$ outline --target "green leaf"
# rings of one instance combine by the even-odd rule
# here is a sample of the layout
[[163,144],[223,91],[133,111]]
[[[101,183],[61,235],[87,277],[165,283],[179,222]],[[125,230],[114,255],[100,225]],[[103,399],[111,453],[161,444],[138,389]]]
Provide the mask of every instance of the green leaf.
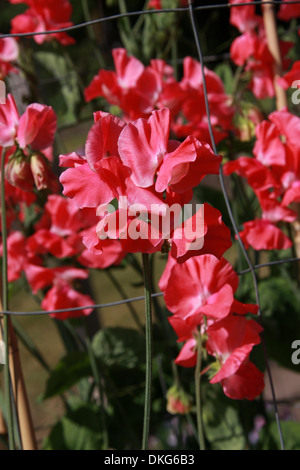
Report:
[[111,327],[99,331],[94,337],[92,342],[92,346],[95,356],[100,360],[101,364],[109,368],[116,367],[126,369],[133,369],[137,367],[141,364],[141,357],[143,361],[145,352],[144,338],[134,329],[118,327]]
[[[300,423],[291,421],[282,421],[281,424],[282,437],[283,439],[285,450],[300,450]],[[278,427],[276,422],[272,422],[268,427],[263,430],[260,441],[260,448],[263,450],[281,450],[281,445],[279,432]]]
[[211,389],[207,395],[206,402],[203,408],[203,418],[205,435],[210,444],[211,450],[244,450],[246,443],[243,427],[241,423],[238,411],[234,404],[221,395],[221,391]]
[[92,374],[88,356],[86,352],[78,351],[70,353],[60,360],[52,371],[46,383],[46,389],[40,399],[43,400],[63,393],[72,387],[82,379],[91,375]]
[[102,437],[101,422],[99,416],[99,408],[97,405],[89,403],[77,403],[74,409],[67,412],[53,428],[50,434],[45,440],[43,444],[43,450],[102,450]]
[[[76,110],[81,101],[80,87],[78,82],[78,78],[75,70],[70,69],[70,65],[64,56],[55,53],[43,51],[44,52],[37,52],[35,56],[36,60],[54,77],[58,80],[59,86],[59,94],[57,104],[61,110],[59,114],[64,114],[62,119],[68,122],[76,122]],[[64,110],[61,106],[62,102],[64,103]]]
[[282,366],[299,372],[299,366],[293,364],[291,358],[293,351],[291,348],[292,342],[296,339],[300,338],[300,308],[299,301],[292,286],[285,278],[274,277],[260,282],[259,286],[261,309],[263,317],[264,329],[264,333],[268,355],[272,359]]
[[226,93],[230,95],[231,94],[233,93],[234,82],[234,78],[233,74],[232,69],[229,63],[224,62],[220,64],[214,70],[216,74],[218,74],[222,81],[224,85]]

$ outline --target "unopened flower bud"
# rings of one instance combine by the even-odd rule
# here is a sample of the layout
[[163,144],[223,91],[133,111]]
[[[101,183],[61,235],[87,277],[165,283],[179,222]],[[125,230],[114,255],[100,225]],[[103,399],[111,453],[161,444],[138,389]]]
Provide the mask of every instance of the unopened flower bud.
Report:
[[16,157],[12,156],[8,162],[5,167],[5,176],[7,180],[10,184],[23,190],[28,191],[32,190],[34,183],[31,170],[30,164],[28,158],[24,156],[20,156]]
[[174,384],[167,392],[167,411],[171,414],[186,414],[190,412],[192,407],[192,400],[190,396],[181,388]]
[[51,177],[50,169],[47,161],[45,157],[40,154],[33,154],[30,160],[30,164],[31,170],[35,185],[38,190],[47,189],[49,185]]

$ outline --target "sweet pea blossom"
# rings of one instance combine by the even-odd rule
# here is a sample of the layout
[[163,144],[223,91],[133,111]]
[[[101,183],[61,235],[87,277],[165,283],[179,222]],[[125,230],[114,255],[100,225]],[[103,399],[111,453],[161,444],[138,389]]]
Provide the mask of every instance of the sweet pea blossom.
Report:
[[19,48],[17,42],[14,38],[8,37],[0,39],[0,80],[4,79],[8,73],[12,72],[16,72],[17,70],[13,63],[16,62],[19,56]]
[[72,6],[69,0],[61,0],[58,9],[56,0],[24,0],[22,1],[8,0],[12,3],[25,3],[29,8],[24,12],[14,17],[11,22],[11,34],[27,33],[31,32],[41,33],[45,32],[45,34],[39,34],[34,36],[34,39],[37,44],[41,44],[55,39],[63,45],[66,46],[74,43],[76,41],[70,36],[63,32],[58,33],[46,34],[47,31],[55,30],[64,28],[74,25],[70,20],[72,13]]
[[256,127],[256,139],[253,150],[254,157],[246,157],[242,156],[237,159],[224,164],[224,173],[229,175],[235,172],[242,177],[246,178],[247,182],[252,188],[259,201],[261,212],[260,216],[253,220],[244,222],[244,228],[240,233],[242,240],[247,247],[251,246],[256,249],[287,249],[293,244],[280,227],[281,222],[293,223],[297,217],[297,213],[289,207],[291,203],[300,201],[299,143],[297,139],[300,123],[300,119],[286,110],[281,110],[272,113]]
[[249,360],[249,356],[254,346],[260,343],[260,335],[262,328],[255,320],[246,318],[247,314],[257,314],[259,307],[255,304],[245,304],[237,300],[234,296],[238,286],[238,276],[228,261],[223,258],[218,259],[212,255],[202,255],[193,257],[181,264],[169,256],[167,264],[159,282],[159,287],[163,292],[166,305],[171,314],[169,321],[178,338],[178,342],[184,343],[174,362],[183,367],[195,367],[197,360],[197,335],[202,334],[203,351],[211,357],[215,358],[215,362],[210,362],[202,373],[208,370],[211,384],[220,383],[226,395],[231,398],[252,400],[260,394],[264,387],[263,373]]
[[[222,222],[220,213],[208,205],[205,206],[204,215],[200,213],[181,223],[176,223],[183,205],[190,202],[193,188],[209,173],[218,174],[221,157],[214,154],[208,144],[191,137],[180,143],[169,139],[171,114],[167,107],[153,112],[148,119],[142,118],[128,123],[108,113],[98,112],[94,114],[95,122],[88,134],[85,149],[85,156],[79,156],[74,153],[60,156],[60,165],[68,168],[61,175],[60,180],[63,186],[63,194],[72,199],[79,208],[94,208],[99,218],[96,233],[99,239],[121,239],[124,249],[131,252],[152,252],[168,248],[181,261],[200,251],[212,249],[219,254],[231,246],[230,233]],[[112,202],[117,200],[117,207],[108,209]],[[199,220],[198,235],[193,229]],[[209,242],[216,237],[220,244]]]

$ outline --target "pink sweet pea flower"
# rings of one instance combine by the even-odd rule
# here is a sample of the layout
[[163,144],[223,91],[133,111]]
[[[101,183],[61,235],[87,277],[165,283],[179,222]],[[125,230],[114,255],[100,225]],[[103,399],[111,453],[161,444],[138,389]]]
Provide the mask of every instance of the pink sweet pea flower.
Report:
[[34,150],[44,150],[53,144],[55,134],[57,125],[57,120],[56,115],[52,107],[35,103],[29,105],[24,113],[20,118],[18,127],[17,138],[19,145],[23,149],[29,145]]
[[2,79],[11,72],[16,72],[17,70],[12,63],[18,59],[19,53],[19,48],[17,42],[14,38],[7,37],[0,39],[0,79]]
[[[238,29],[242,33],[255,29],[262,22],[262,18],[255,13],[255,5],[244,5],[246,6],[230,7],[230,23]],[[245,0],[230,0],[229,2],[231,5],[238,4],[240,5],[246,3],[250,3]]]
[[11,147],[15,145],[15,141],[17,136],[17,132],[19,121],[19,113],[14,99],[12,95],[8,94],[7,98],[5,103],[0,106],[0,145],[3,147]]
[[[257,306],[250,304],[245,307],[233,298],[238,286],[238,276],[228,261],[223,258],[219,259],[212,255],[202,255],[200,256],[195,256],[180,264],[170,256],[165,270],[159,282],[159,287],[164,293],[164,298],[167,308],[174,315],[169,321],[178,323],[178,319],[184,320],[192,329],[198,324],[202,323],[203,316],[213,319],[220,319],[225,317],[231,313],[232,309],[239,310],[244,314],[244,307],[248,312],[257,313]],[[182,323],[180,329],[182,335]]]
[[[88,276],[88,272],[85,270],[71,267],[49,268],[28,263],[25,268],[26,277],[34,293],[38,292],[39,289],[45,289],[50,288],[45,295],[41,304],[43,309],[50,311],[60,309],[82,307],[95,304],[90,296],[83,294],[73,288],[72,283],[76,280],[85,280]],[[70,318],[77,318],[83,315],[88,315],[92,312],[93,308],[84,308],[86,309],[73,310],[62,313],[57,313],[49,314],[50,316],[60,320],[64,320]]]
[[[95,304],[91,297],[76,290],[67,283],[60,282],[52,287],[46,294],[42,302],[42,308],[48,311],[63,309],[69,309],[89,306]],[[94,308],[81,308],[77,310],[73,310],[61,313],[49,313],[49,316],[61,321],[71,318],[77,318],[90,315]]]
[[216,383],[220,382],[226,395],[234,399],[245,399],[252,400],[260,394],[264,387],[263,373],[257,369],[255,365],[249,361],[249,355],[255,345],[261,342],[260,334],[263,328],[252,319],[248,319],[240,316],[230,316],[209,326],[207,330],[207,337],[206,348],[208,353],[216,357],[217,361],[220,365],[218,372],[211,378],[210,383]]
[[277,14],[277,17],[281,20],[285,21],[289,21],[293,18],[298,18],[300,15],[300,5],[298,4],[287,4],[287,0],[283,0],[282,4],[280,5],[279,10]]
[[169,108],[163,108],[162,110],[154,111],[148,120],[140,119],[127,125],[119,136],[119,153],[123,163],[131,169],[131,178],[135,185],[144,188],[151,187],[154,183],[155,176],[157,176],[155,187],[156,191],[162,193],[170,185],[171,190],[177,192],[183,192],[197,185],[207,173],[218,174],[221,161],[221,157],[214,154],[208,144],[203,144],[192,137],[188,137],[183,143],[169,141],[169,137],[171,122],[171,117]]
[[[73,24],[70,20],[72,13],[72,6],[69,0],[61,0],[58,9],[57,4],[54,0],[27,0],[21,1],[11,1],[11,3],[26,3],[29,7],[25,12],[18,15],[11,20],[11,33],[14,34],[34,32],[42,33],[47,31],[60,29],[71,26]],[[63,45],[68,45],[72,44],[76,41],[67,34],[63,32],[58,33],[34,35],[34,39],[36,43],[41,44],[55,39]]]
[[57,123],[57,119],[52,107],[36,103],[29,105],[23,115],[20,117],[15,101],[12,95],[8,94],[7,99],[5,104],[1,105],[0,110],[0,145],[4,147],[11,147],[17,144],[23,149],[30,145],[32,150],[43,150],[52,145]]
[[292,241],[273,223],[268,220],[258,219],[254,219],[254,220],[243,223],[244,228],[239,234],[242,241],[247,250],[250,246],[257,250],[270,250],[277,249],[277,250],[290,248],[292,245]]

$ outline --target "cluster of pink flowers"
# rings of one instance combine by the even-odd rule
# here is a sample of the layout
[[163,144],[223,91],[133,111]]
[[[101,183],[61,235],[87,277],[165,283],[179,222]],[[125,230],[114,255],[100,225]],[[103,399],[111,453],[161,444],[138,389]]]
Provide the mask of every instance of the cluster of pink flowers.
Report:
[[[182,262],[195,254],[213,250],[218,255],[222,255],[231,244],[229,229],[222,222],[220,212],[207,204],[186,220],[180,221],[180,212],[183,206],[191,202],[194,187],[198,185],[206,174],[218,174],[221,157],[214,154],[209,145],[189,135],[183,142],[169,140],[171,113],[167,107],[152,113],[148,119],[142,118],[128,123],[108,113],[98,112],[94,114],[95,122],[88,134],[85,149],[85,157],[73,153],[60,156],[60,166],[69,168],[61,174],[60,180],[63,186],[63,194],[72,199],[79,208],[94,208],[98,221],[95,231],[96,236],[89,246],[102,250],[101,240],[106,238],[119,239],[127,252],[142,252],[151,253],[163,250],[170,251],[173,257]],[[115,211],[108,210],[107,206],[115,201],[117,206]],[[217,238],[218,243],[211,242]]]
[[[88,210],[79,211],[72,201],[59,194],[60,186],[57,178],[52,169],[52,149],[56,126],[56,116],[52,107],[35,103],[28,106],[24,114],[20,116],[12,95],[8,95],[6,103],[0,106],[0,144],[6,156],[5,173],[5,182],[8,236],[7,242],[8,256],[8,281],[12,282],[18,279],[24,273],[33,293],[43,292],[42,307],[46,310],[52,310],[93,305],[94,301],[74,287],[74,283],[89,277],[88,269],[101,269],[114,264],[119,264],[126,254],[118,240],[104,240],[105,254],[92,254],[83,243],[85,239],[89,240],[97,222],[95,214]],[[34,225],[32,234],[25,234],[26,211],[32,207],[37,221]],[[64,314],[53,315],[60,319],[90,314],[93,309],[87,308],[82,310],[72,310]],[[38,194],[44,190],[45,202],[41,207]],[[51,267],[46,264],[50,257]],[[74,269],[74,264],[81,266]]]
[[263,120],[256,128],[256,139],[253,151],[254,157],[242,156],[225,164],[223,168],[225,174],[236,173],[247,180],[248,185],[252,188],[259,201],[261,209],[261,217],[245,222],[244,229],[239,233],[246,248],[250,246],[257,250],[285,249],[291,247],[292,242],[282,230],[279,225],[283,223],[291,223],[297,219],[297,212],[290,207],[291,203],[300,201],[300,183],[298,131],[300,127],[300,119],[286,110],[272,112],[267,120]]
[[[70,20],[72,13],[72,6],[69,0],[61,0],[59,3],[59,9],[56,0],[9,0],[10,3],[15,4],[24,4],[28,6],[25,12],[14,17],[11,23],[11,33],[15,34],[31,32],[35,33],[39,33],[56,30],[68,27],[73,24]],[[74,39],[66,33],[62,32],[49,34],[39,34],[34,36],[34,39],[38,45],[55,39],[56,40],[65,46],[76,43]]]
[[197,360],[197,336],[199,330],[202,336],[202,348],[213,361],[207,367],[205,371],[209,371],[210,383],[220,383],[226,395],[233,399],[245,399],[252,400],[260,394],[264,387],[264,380],[263,373],[250,361],[249,356],[254,346],[261,342],[260,334],[263,328],[253,319],[245,316],[249,313],[255,315],[258,311],[258,306],[254,304],[245,304],[238,301],[234,296],[238,286],[238,276],[228,261],[224,258],[217,259],[213,254],[192,257],[183,264],[178,263],[170,256],[165,269],[158,285],[163,292],[167,308],[173,314],[169,320],[178,337],[178,341],[184,343],[182,348],[175,362],[179,365],[186,367],[195,367]]
[[[120,264],[128,253],[168,253],[167,262],[159,283],[170,315],[170,324],[183,345],[175,361],[181,367],[195,367],[197,359],[197,334],[202,336],[202,351],[208,363],[202,374],[208,374],[210,383],[219,383],[229,398],[254,400],[264,389],[264,375],[249,358],[253,348],[261,342],[262,327],[256,320],[258,305],[241,303],[237,298],[238,276],[224,255],[232,245],[230,229],[224,224],[220,211],[205,202],[186,217],[186,208],[192,204],[194,190],[206,175],[218,175],[223,158],[212,151],[204,95],[204,78],[207,89],[214,137],[217,144],[234,132],[238,135],[234,122],[236,108],[217,74],[205,67],[203,77],[201,64],[190,56],[184,57],[182,79],[176,80],[173,67],[161,59],[153,59],[147,66],[123,48],[112,49],[114,70],[100,70],[85,90],[85,100],[89,102],[99,97],[106,99],[112,110],[118,108],[118,116],[101,110],[94,113],[83,155],[73,152],[59,156],[60,178],[53,171],[53,144],[57,123],[55,112],[50,106],[32,103],[20,117],[13,97],[8,95],[6,103],[0,107],[0,145],[6,154],[5,181],[8,230],[9,281],[13,282],[24,275],[34,294],[43,293],[42,306],[47,311],[69,308],[69,312],[50,314],[61,320],[91,314],[93,299],[78,288],[80,283],[88,278],[90,269],[101,269]],[[261,206],[261,217],[245,222],[240,235],[244,244],[257,250],[289,248],[292,243],[279,226],[283,222],[293,222],[297,215],[290,205],[300,201],[299,145],[297,141],[300,119],[284,109],[256,122],[254,156],[242,156],[223,165],[227,176],[234,172],[247,179]],[[256,97],[274,96],[273,59],[269,51],[262,19],[252,4],[231,9],[230,22],[242,33],[231,45],[231,59],[251,75],[249,86]],[[12,20],[12,33],[48,31],[71,25],[71,3],[67,0],[61,1],[59,9],[53,0],[10,0],[11,3],[24,3],[29,8]],[[17,56],[17,41],[0,41],[0,75],[6,76]],[[33,36],[38,45],[53,38],[66,46],[75,41],[65,33]],[[282,3],[277,17],[284,21],[299,14],[299,6]],[[295,68],[281,79],[281,85],[287,87],[298,69],[297,62]],[[31,208],[35,222],[30,227],[30,234],[26,230],[26,212]],[[290,50],[291,43],[282,42],[283,56]],[[162,8],[162,3],[150,1],[147,8]],[[179,408],[175,399],[169,407]],[[188,2],[182,1],[177,4],[185,7]],[[190,407],[188,402],[181,412]],[[247,3],[233,0],[229,3]]]
[[[262,16],[257,14],[255,5],[244,5],[246,6],[232,7],[230,11],[230,23],[238,29],[240,34],[232,43],[230,50],[231,59],[234,64],[243,67],[244,71],[250,74],[249,87],[255,96],[259,99],[267,97],[274,97],[275,93],[274,82],[274,59],[268,48],[266,33]],[[283,1],[278,12],[278,18],[285,21],[289,20],[300,15],[299,5],[285,5]],[[280,40],[280,44],[284,70],[287,70],[290,64],[290,60],[286,58],[290,50],[294,44],[293,42]],[[230,4],[242,4],[247,3],[247,0],[230,0]]]
[[[191,57],[185,57],[183,63],[183,76],[180,82],[176,80],[173,67],[161,59],[154,59],[150,61],[150,65],[146,66],[136,58],[128,55],[126,50],[122,48],[112,49],[115,70],[107,70],[101,69],[85,90],[85,99],[90,101],[98,97],[104,97],[109,104],[119,107],[123,115],[123,119],[127,121],[149,117],[152,111],[166,107],[171,111],[171,131],[180,139],[189,136],[208,142],[210,141],[204,98],[204,89],[202,71],[200,63]],[[213,128],[214,138],[217,143],[224,139],[233,128],[233,118],[235,110],[232,105],[231,98],[225,93],[224,84],[218,75],[205,67],[205,78],[210,105],[211,117]]]

